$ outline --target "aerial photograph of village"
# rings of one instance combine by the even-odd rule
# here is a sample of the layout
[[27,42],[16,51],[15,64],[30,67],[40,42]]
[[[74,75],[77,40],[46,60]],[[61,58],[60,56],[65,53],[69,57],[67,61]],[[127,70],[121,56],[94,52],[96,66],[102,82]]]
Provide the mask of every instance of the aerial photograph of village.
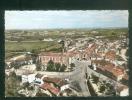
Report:
[[34,11],[5,11],[5,97],[85,97],[94,96],[98,97],[117,96],[129,96],[129,88],[128,84],[129,80],[128,56],[128,47],[129,43],[128,34],[128,10],[69,10],[58,10],[37,11],[33,10]]

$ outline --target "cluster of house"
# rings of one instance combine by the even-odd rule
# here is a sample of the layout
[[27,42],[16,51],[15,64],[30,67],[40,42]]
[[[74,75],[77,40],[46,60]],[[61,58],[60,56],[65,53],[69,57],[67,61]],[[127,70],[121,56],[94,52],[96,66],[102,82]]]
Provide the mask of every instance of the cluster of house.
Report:
[[[39,60],[43,63],[41,64],[46,65],[49,60],[53,60],[54,62],[58,62],[63,63],[68,65],[69,64],[75,59],[82,60],[91,60],[93,65],[95,66],[95,70],[99,71],[99,72],[108,76],[109,77],[118,81],[124,81],[122,82],[128,85],[128,73],[125,71],[129,68],[124,68],[124,65],[128,65],[127,64],[126,58],[127,58],[125,54],[121,54],[121,44],[119,44],[120,41],[118,40],[111,43],[112,42],[105,42],[97,40],[96,42],[91,42],[87,43],[87,45],[77,48],[75,45],[74,49],[67,50],[67,52],[61,53],[44,53],[44,52],[39,54]],[[119,57],[120,57],[120,59],[116,58]],[[81,39],[80,41],[82,41]],[[125,55],[123,56],[121,55]]]
[[80,49],[76,48],[73,49],[73,48],[69,50],[66,51],[68,52],[60,53],[62,52],[58,53],[48,52],[43,52],[38,55],[38,58],[42,65],[46,65],[47,64],[49,60],[51,60],[57,63],[61,63],[62,65],[62,63],[68,65],[71,63],[73,63],[71,62],[75,59],[83,60],[81,59],[90,60],[101,60],[105,59],[105,60],[115,64],[116,65],[120,65],[118,64],[122,65],[123,63],[127,63],[125,62],[127,61],[123,60],[120,61],[116,59],[117,53],[118,51],[112,49],[108,50],[110,47],[108,49],[107,45],[108,47],[107,43],[106,46],[104,45],[101,46],[96,43],[89,43],[87,46],[81,49],[80,47]]
[[112,63],[102,60],[99,61],[95,60],[93,62],[94,66],[96,66],[96,71],[97,71],[115,80],[119,81],[123,79],[127,79],[125,80],[128,81],[128,76],[125,70],[126,69],[120,68],[122,67],[117,66]]
[[[119,51],[115,48],[117,48],[115,44],[116,44],[116,42],[112,44],[113,43],[109,43],[109,45],[106,43],[102,43],[103,45],[98,44],[95,42],[89,42],[86,47],[80,48],[70,49],[65,52],[53,53],[55,52],[43,52],[39,54],[38,55],[38,59],[42,66],[43,64],[45,70],[47,66],[46,66],[49,61],[51,60],[55,63],[58,63],[67,65],[69,68],[69,66],[75,59],[82,60],[90,60],[95,67],[98,71],[101,71],[101,73],[106,73],[106,71],[108,75],[113,78],[117,78],[115,79],[118,80],[124,79],[128,80],[128,76],[126,72],[126,69],[123,68],[123,64],[124,64],[128,63],[124,60],[119,61],[119,60],[116,59],[117,55],[119,56],[117,52]],[[11,59],[6,61],[6,63],[10,68],[11,63],[15,62],[15,64],[24,65],[33,64],[33,60],[31,56],[29,54],[28,56],[24,55],[22,55],[12,58]],[[106,64],[101,64],[104,63]]]
[[53,52],[43,52],[38,55],[38,59],[41,63],[42,65],[46,65],[47,64],[49,60],[51,60],[56,63],[64,64],[68,65],[71,64],[74,59],[81,59],[79,60],[84,59],[90,59],[91,55],[92,57],[94,53],[91,52],[94,52],[95,47],[96,48],[95,44],[93,44],[87,48],[86,49],[82,51],[73,49],[72,51],[71,49],[66,52],[55,53]]
[[39,74],[35,74],[27,73],[26,75],[26,73],[22,75],[22,83],[28,82],[29,83],[34,85],[34,87],[36,86],[42,90],[46,93],[49,93],[47,94],[48,96],[50,92],[50,95],[55,96],[59,96],[63,94],[64,93],[65,93],[69,94],[65,91],[70,90],[72,90],[70,86],[70,84],[68,80],[67,79],[63,79],[55,77],[48,77],[45,75]]

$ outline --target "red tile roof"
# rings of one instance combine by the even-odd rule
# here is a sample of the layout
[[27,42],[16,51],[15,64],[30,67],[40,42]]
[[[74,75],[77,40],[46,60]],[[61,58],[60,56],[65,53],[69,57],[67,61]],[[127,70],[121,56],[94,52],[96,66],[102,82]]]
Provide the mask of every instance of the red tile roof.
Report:
[[47,52],[43,52],[38,55],[41,56],[53,56],[51,57],[55,56],[59,56],[62,57],[68,55],[66,56],[71,56],[71,57],[76,55],[80,53],[76,51],[69,51],[71,52],[63,53],[59,53]]
[[96,44],[92,44],[92,46],[85,49],[86,54],[87,53],[90,53],[94,51],[95,50],[97,45]]
[[106,58],[114,60],[116,58],[116,54],[115,51],[108,51],[105,55]]
[[55,84],[59,86],[60,87],[67,84],[67,82],[66,81],[59,78],[55,78],[45,77],[44,76],[43,81],[48,82],[54,83]]
[[105,70],[106,70],[110,72],[112,72],[112,71],[115,67],[115,65],[111,63],[109,64],[108,64],[104,66]]
[[71,51],[66,54],[71,57],[75,56],[81,52],[75,51]]
[[109,62],[104,60],[93,60],[94,63],[98,65],[104,66],[112,63]]
[[61,91],[59,89],[52,86],[50,85],[52,84],[46,82],[40,86],[42,89],[48,90],[52,93],[56,95]]
[[97,66],[97,67],[103,71],[107,71],[110,72],[117,77],[117,76],[125,74],[124,73],[124,69],[120,68],[119,66],[115,66],[115,65],[107,61],[101,60],[94,60],[93,62],[97,64],[98,65],[98,64],[102,66]]
[[115,76],[118,77],[119,75],[123,75],[124,74],[124,70],[117,66],[111,65],[107,65],[106,67],[105,65],[105,70],[109,71],[110,72]]
[[112,73],[116,76],[123,75],[124,73],[124,72],[121,68],[117,67],[118,68],[114,68],[112,71]]

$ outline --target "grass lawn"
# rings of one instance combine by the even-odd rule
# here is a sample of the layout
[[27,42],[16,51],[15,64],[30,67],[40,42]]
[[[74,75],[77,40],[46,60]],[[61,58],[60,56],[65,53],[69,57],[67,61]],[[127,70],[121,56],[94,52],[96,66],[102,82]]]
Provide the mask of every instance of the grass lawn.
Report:
[[37,42],[5,42],[5,51],[8,52],[23,51],[27,51],[38,50],[52,48],[58,48],[62,46],[56,42],[47,42],[39,41]]

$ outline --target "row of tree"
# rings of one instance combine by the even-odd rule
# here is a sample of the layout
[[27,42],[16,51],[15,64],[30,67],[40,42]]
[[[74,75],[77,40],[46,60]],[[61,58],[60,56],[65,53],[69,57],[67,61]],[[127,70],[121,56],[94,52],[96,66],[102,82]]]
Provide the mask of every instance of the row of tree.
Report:
[[51,59],[47,64],[47,71],[53,71],[60,72],[64,72],[66,69],[66,65],[64,64],[61,65],[60,63],[54,63]]
[[[64,64],[61,65],[60,63],[54,63],[51,59],[47,64],[47,69],[45,70],[50,71],[54,72],[52,71],[57,72],[64,72],[66,70],[67,66]],[[41,64],[38,60],[36,64],[37,66],[36,70],[40,71],[41,70],[43,69]]]
[[[47,70],[46,68],[47,71],[58,72],[64,72],[66,70],[67,66],[65,64],[55,63],[51,60],[47,63]],[[36,67],[37,65],[36,70],[39,71],[43,69],[41,63],[42,62],[37,61],[36,65]],[[75,65],[76,64],[72,63],[70,65],[70,70],[72,71],[74,69]]]

